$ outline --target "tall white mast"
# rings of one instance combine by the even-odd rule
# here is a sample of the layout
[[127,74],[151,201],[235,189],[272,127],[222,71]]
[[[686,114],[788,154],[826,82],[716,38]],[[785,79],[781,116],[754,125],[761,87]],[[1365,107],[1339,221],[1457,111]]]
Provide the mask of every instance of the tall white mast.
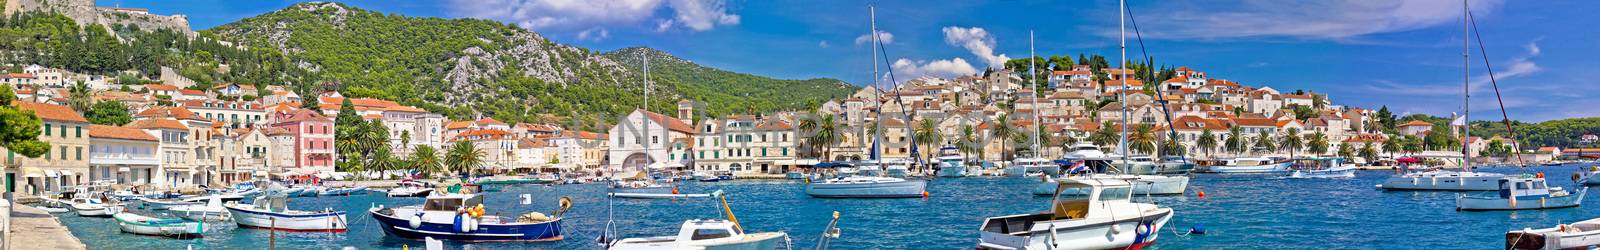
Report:
[[1034,141],[1032,149],[1035,158],[1041,158],[1040,145],[1041,144],[1039,132],[1039,126],[1041,126],[1039,117],[1040,113],[1038,101],[1037,97],[1040,93],[1037,85],[1037,75],[1035,71],[1036,64],[1035,60],[1036,56],[1034,53],[1034,34],[1032,30],[1030,30],[1030,70],[1029,72],[1032,78],[1031,83],[1033,92],[1032,97],[1032,103],[1033,129],[1033,141]]
[[[1120,65],[1119,70],[1121,85],[1120,89],[1117,90],[1119,95],[1119,101],[1122,111],[1122,124],[1121,126],[1122,134],[1119,140],[1118,150],[1123,157],[1124,162],[1128,162],[1128,152],[1127,148],[1128,144],[1128,127],[1129,119],[1127,109],[1127,102],[1126,89],[1129,84],[1126,73],[1125,65]],[[1125,64],[1126,60],[1126,21],[1125,0],[1119,1],[1119,31],[1120,37],[1119,46],[1121,54],[1121,58],[1118,64]]]
[[645,88],[642,109],[643,111],[642,116],[641,127],[643,131],[644,138],[640,138],[644,146],[643,151],[646,156],[647,161],[645,168],[649,169],[649,164],[654,162],[654,159],[651,159],[649,150],[651,145],[648,140],[650,136],[649,124],[651,119],[650,112],[648,109],[648,103],[650,91],[649,70],[648,58],[647,53],[641,53],[641,58],[643,66],[644,84]]
[[1470,82],[1469,43],[1470,37],[1468,24],[1469,22],[1469,10],[1467,0],[1463,0],[1463,84],[1463,90],[1464,96],[1462,120],[1463,121],[1462,136],[1463,170],[1469,172],[1473,171],[1471,164],[1470,145],[1467,140],[1470,139]]
[[882,151],[883,130],[882,123],[885,117],[882,117],[882,93],[879,72],[878,64],[877,63],[879,39],[875,23],[875,6],[869,5],[869,19],[872,41],[871,48],[872,58],[873,74],[874,102],[877,107],[876,111],[877,117],[875,122],[873,150],[874,160],[880,168],[882,165]]

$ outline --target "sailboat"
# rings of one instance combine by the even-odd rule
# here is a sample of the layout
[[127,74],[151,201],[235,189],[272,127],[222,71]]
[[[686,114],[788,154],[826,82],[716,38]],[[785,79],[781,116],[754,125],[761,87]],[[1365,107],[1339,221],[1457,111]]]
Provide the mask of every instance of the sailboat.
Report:
[[[1077,157],[1064,160],[1062,165],[1073,166],[1073,170],[1086,170],[1091,174],[1073,175],[1073,171],[1068,171],[1055,178],[1048,176],[1040,176],[1041,181],[1031,192],[1036,195],[1058,195],[1057,185],[1061,180],[1074,179],[1081,181],[1124,181],[1130,183],[1133,193],[1144,195],[1180,195],[1185,194],[1190,178],[1184,175],[1160,175],[1161,172],[1179,172],[1186,173],[1193,168],[1193,164],[1186,161],[1159,163],[1147,156],[1131,157],[1127,151],[1128,133],[1127,129],[1129,113],[1125,102],[1120,102],[1123,116],[1122,131],[1118,148],[1120,154],[1108,155],[1092,145],[1075,145],[1069,157]],[[1119,44],[1122,51],[1122,61],[1126,62],[1126,40],[1124,34]],[[1122,70],[1120,79],[1127,79],[1127,71]],[[1119,91],[1122,100],[1127,100],[1125,91]],[[1030,32],[1030,55],[1032,48],[1032,37]],[[1088,193],[1075,193],[1081,195]]]
[[[1473,171],[1469,146],[1463,137],[1461,151],[1463,158],[1462,165],[1459,171],[1442,169],[1429,171],[1406,173],[1389,177],[1377,187],[1387,190],[1423,190],[1446,191],[1494,191],[1501,190],[1500,182],[1508,177],[1497,173],[1481,173]],[[1470,126],[1465,126],[1470,120],[1470,97],[1469,48],[1466,43],[1471,40],[1467,30],[1468,20],[1468,11],[1463,1],[1463,32],[1464,37],[1463,44],[1463,113],[1459,120],[1463,125],[1463,135],[1470,136]]]
[[[901,178],[869,175],[856,175],[845,177],[837,177],[810,183],[805,190],[808,195],[818,198],[917,198],[926,196],[926,182],[922,180],[909,180]],[[875,9],[868,8],[873,20],[871,33],[873,37],[873,64],[874,86],[878,86],[877,79],[878,72],[876,51],[879,47],[875,19]],[[881,129],[876,134],[877,138],[873,143],[873,157],[878,166],[859,166],[874,169],[882,169],[881,148],[878,144],[883,140]],[[882,107],[874,111],[879,113],[878,122],[880,126],[885,118],[882,115]],[[875,100],[880,106],[882,102]]]

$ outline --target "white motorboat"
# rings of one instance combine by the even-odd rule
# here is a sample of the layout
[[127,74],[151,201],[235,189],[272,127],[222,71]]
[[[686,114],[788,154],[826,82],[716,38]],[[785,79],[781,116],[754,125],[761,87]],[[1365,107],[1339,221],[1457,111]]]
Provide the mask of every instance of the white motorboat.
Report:
[[938,176],[941,177],[964,177],[968,175],[968,170],[964,163],[965,162],[965,158],[956,147],[949,146],[939,149],[939,155],[936,159],[939,165]]
[[366,194],[367,187],[361,186],[356,187],[340,187],[326,188],[319,191],[318,196],[345,196],[362,194]]
[[[1173,216],[1173,209],[1153,204],[1131,202],[1134,186],[1127,181],[1115,179],[1067,179],[1059,181],[1049,212],[1013,215],[987,218],[980,228],[979,249],[1058,249],[1062,247],[1077,249],[1105,249],[1140,248],[1151,244],[1160,236],[1160,231]],[[1070,189],[1085,189],[1088,195],[1071,195]]]
[[91,186],[84,186],[76,188],[70,203],[72,208],[79,216],[90,217],[109,217],[121,211],[123,208],[120,204],[114,203],[114,199],[107,197],[105,193],[99,190],[99,188]]
[[169,208],[169,213],[184,219],[196,221],[226,221],[230,219],[230,213],[223,205],[223,201],[220,197],[212,196],[206,203],[202,204],[174,206]]
[[73,212],[70,202],[49,198],[41,198],[42,202],[32,207],[34,207],[52,214],[59,213]]
[[[1120,174],[1090,174],[1086,175],[1068,177],[1066,178],[1087,179],[1123,180],[1132,184],[1135,195],[1181,195],[1185,193],[1189,182],[1189,176],[1140,175]],[[1033,190],[1033,194],[1043,196],[1054,195],[1058,178],[1052,178],[1047,177]],[[1069,190],[1069,194],[1085,195],[1081,189]]]
[[[673,186],[657,182],[650,178],[645,174],[641,172],[628,174],[623,180],[615,182],[611,185],[607,195],[611,197],[624,198],[649,199],[679,198],[686,197],[696,197],[691,195],[680,194],[677,188]],[[716,179],[720,181],[720,178],[709,175],[700,177]],[[704,197],[703,193],[697,197]]]
[[683,249],[717,249],[740,250],[760,250],[783,249],[787,234],[783,232],[764,232],[747,234],[734,222],[726,220],[710,219],[703,220],[688,220],[683,223],[679,232],[673,236],[666,236],[635,238],[628,238],[616,241],[608,249],[615,250]]
[[133,213],[118,213],[113,216],[121,231],[136,234],[188,238],[191,237],[200,237],[204,232],[204,227],[202,223],[195,222],[178,219],[163,219],[140,215]]
[[1522,176],[1502,179],[1498,181],[1499,191],[1495,196],[1473,196],[1462,194],[1457,197],[1457,210],[1468,211],[1546,209],[1575,207],[1579,206],[1586,192],[1587,187],[1580,187],[1576,194],[1569,193],[1559,187],[1547,187],[1544,177]]
[[900,178],[868,176],[851,176],[849,177],[838,177],[810,183],[806,188],[806,193],[812,197],[821,198],[911,198],[926,197],[926,182],[921,180],[909,180]]
[[1357,169],[1355,164],[1346,163],[1344,158],[1330,157],[1318,157],[1298,160],[1294,170],[1289,174],[1288,178],[1353,178]]
[[341,211],[335,211],[330,208],[319,211],[310,211],[290,210],[286,208],[286,198],[282,196],[269,196],[257,197],[252,204],[225,204],[224,207],[228,209],[231,217],[240,227],[299,232],[343,232],[347,230],[346,212]]
[[1065,156],[1066,158],[1075,159],[1102,158],[1106,158],[1107,156],[1098,146],[1088,143],[1079,143],[1071,146],[1068,152]]
[[1534,229],[1530,228],[1510,231],[1505,234],[1506,243],[1504,249],[1591,249],[1600,245],[1600,217],[1569,224],[1559,224],[1555,227]]
[[[681,226],[679,232],[672,236],[629,238],[614,241],[610,241],[602,236],[601,241],[607,249],[616,250],[690,249],[762,250],[783,249],[787,247],[788,235],[784,232],[769,232],[747,233],[733,214],[731,207],[727,206],[726,197],[720,190],[712,195],[721,199],[726,219],[697,219],[685,221]],[[613,235],[609,228],[603,235]]]
[[1046,159],[1029,157],[1031,158],[1019,158],[1012,161],[1012,165],[1005,170],[1008,176],[1024,176],[1047,175],[1058,175],[1060,172],[1059,166],[1050,160]]
[[1422,190],[1445,191],[1495,191],[1500,189],[1498,182],[1508,176],[1496,173],[1468,172],[1445,170],[1435,170],[1433,171],[1407,173],[1389,177],[1378,187],[1388,190]]
[[1244,158],[1238,158],[1226,160],[1223,165],[1208,167],[1207,172],[1212,173],[1235,174],[1279,173],[1287,171],[1290,166],[1290,162],[1278,162],[1269,158],[1248,157]]
[[432,192],[435,189],[428,187],[426,183],[408,180],[397,183],[396,187],[388,190],[388,197],[418,197],[425,196]]

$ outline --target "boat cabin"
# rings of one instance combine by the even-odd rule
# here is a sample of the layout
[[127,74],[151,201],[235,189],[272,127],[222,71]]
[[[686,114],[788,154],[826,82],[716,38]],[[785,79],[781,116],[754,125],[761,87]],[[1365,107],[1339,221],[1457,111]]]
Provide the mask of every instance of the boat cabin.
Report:
[[1301,158],[1293,161],[1293,166],[1298,169],[1328,169],[1344,165],[1346,160],[1340,157],[1311,157],[1309,158]]
[[1541,178],[1505,178],[1499,180],[1499,197],[1509,199],[1515,197],[1542,196],[1550,196],[1550,189],[1546,184],[1545,179]]
[[255,208],[265,210],[271,212],[284,212],[289,211],[286,205],[287,197],[283,196],[278,196],[264,195],[256,198],[252,203]]
[[483,197],[479,195],[467,194],[447,194],[441,195],[428,196],[423,205],[423,211],[446,211],[453,212],[463,208],[470,208],[482,204]]
[[1255,158],[1237,158],[1224,161],[1222,164],[1228,166],[1253,166],[1266,165],[1274,163],[1273,159],[1267,158]]
[[983,231],[1017,236],[1028,235],[1034,224],[1041,222],[1063,220],[1082,220],[1088,218],[1102,218],[1111,216],[1110,207],[1096,204],[1115,203],[1130,203],[1133,195],[1133,185],[1126,180],[1106,179],[1060,179],[1058,183],[1050,210],[1042,213],[987,218],[982,227]]
[[697,219],[685,221],[681,227],[680,231],[674,241],[682,243],[684,242],[738,237],[743,235],[743,231],[730,221],[717,219]]

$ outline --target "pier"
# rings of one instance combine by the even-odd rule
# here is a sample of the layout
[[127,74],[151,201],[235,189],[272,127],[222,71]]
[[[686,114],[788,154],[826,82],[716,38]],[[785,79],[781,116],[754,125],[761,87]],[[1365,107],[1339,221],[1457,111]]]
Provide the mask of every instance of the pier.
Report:
[[19,206],[13,205],[9,220],[10,226],[5,245],[5,249],[87,249],[59,220],[43,210],[27,206]]

